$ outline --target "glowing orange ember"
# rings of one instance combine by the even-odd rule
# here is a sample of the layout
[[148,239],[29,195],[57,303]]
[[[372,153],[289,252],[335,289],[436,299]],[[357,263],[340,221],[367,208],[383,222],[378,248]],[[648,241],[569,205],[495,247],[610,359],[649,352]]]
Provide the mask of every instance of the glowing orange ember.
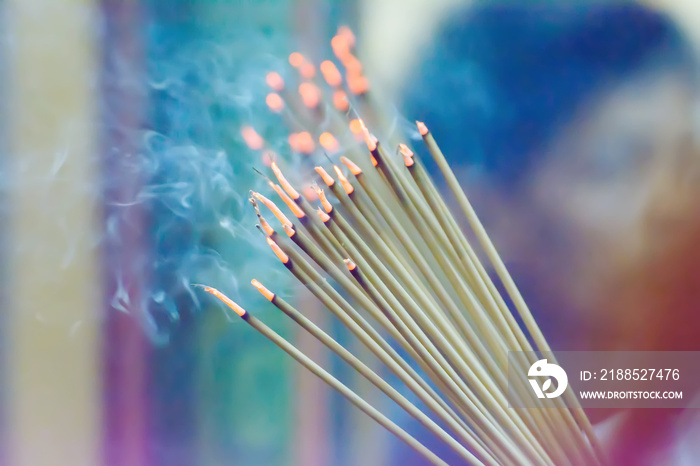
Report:
[[[335,181],[327,172],[324,168],[320,166],[315,166],[315,170],[321,177],[326,184],[327,186],[331,187],[335,182]],[[318,197],[321,197],[320,193]]]
[[348,87],[352,93],[357,95],[361,95],[365,93],[369,90],[369,84],[368,79],[361,75],[356,76],[347,76]]
[[246,144],[250,149],[255,150],[261,150],[264,146],[264,141],[258,134],[251,126],[245,126],[241,128],[241,134]]
[[289,55],[289,62],[293,67],[298,68],[302,66],[304,64],[305,60],[303,56],[298,52],[294,52]]
[[275,294],[273,293],[264,286],[258,281],[258,280],[254,279],[250,282],[264,297],[270,301],[271,301],[275,298]]
[[302,194],[307,201],[314,201],[318,199],[318,197],[315,191],[312,187],[307,185],[302,190]]
[[321,63],[320,68],[322,74],[324,78],[329,85],[333,87],[339,87],[342,83],[342,77],[338,69],[332,61],[326,60]]
[[333,51],[335,55],[338,59],[343,60],[350,52],[350,48],[347,42],[346,38],[339,35],[337,35],[332,38],[331,42],[331,46]]
[[269,93],[266,98],[266,104],[272,111],[276,113],[280,113],[284,108],[284,102],[280,95],[276,93]]
[[333,103],[336,109],[343,112],[347,111],[349,108],[349,102],[346,95],[344,91],[340,90],[336,90],[333,94]]
[[347,26],[340,26],[337,31],[337,35],[343,37],[350,48],[354,47],[356,42],[355,36],[351,29]]
[[330,152],[336,152],[339,148],[339,144],[336,138],[330,133],[325,132],[320,135],[319,140],[320,145]]
[[309,154],[313,152],[315,148],[314,140],[310,133],[306,132],[297,133],[296,142],[298,152],[305,154]]
[[348,53],[347,55],[342,58],[342,62],[345,68],[348,75],[351,76],[356,76],[361,75],[363,71],[363,67],[360,61],[353,55]]
[[311,83],[302,83],[299,87],[299,93],[302,99],[304,105],[309,108],[314,108],[318,106],[320,99],[320,92],[317,86]]
[[266,82],[269,87],[275,91],[278,92],[284,89],[284,81],[282,77],[278,73],[274,72],[269,72],[266,77]]
[[352,119],[349,125],[350,129],[353,134],[361,135],[363,131],[363,126],[360,120],[358,119]]
[[213,295],[219,299],[223,302],[238,315],[242,317],[246,315],[246,311],[240,306],[218,290],[214,288],[207,286],[203,286],[204,290],[209,293]]
[[286,264],[286,263],[290,261],[288,256],[272,239],[268,237],[267,240],[268,243],[273,250],[276,255],[282,262]]

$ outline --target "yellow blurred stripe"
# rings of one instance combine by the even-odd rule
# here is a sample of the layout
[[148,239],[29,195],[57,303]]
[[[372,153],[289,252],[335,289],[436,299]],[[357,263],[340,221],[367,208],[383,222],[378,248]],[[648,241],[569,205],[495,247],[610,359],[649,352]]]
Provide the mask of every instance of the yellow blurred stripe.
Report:
[[73,0],[6,0],[5,19],[10,38],[7,59],[7,116],[12,178],[17,183],[11,193],[10,240],[10,270],[12,295],[8,320],[9,349],[7,374],[2,374],[2,382],[8,384],[9,458],[11,466],[65,465],[94,466],[99,464],[100,416],[99,340],[100,280],[95,243],[98,222],[97,133],[96,128],[98,71],[97,2]]

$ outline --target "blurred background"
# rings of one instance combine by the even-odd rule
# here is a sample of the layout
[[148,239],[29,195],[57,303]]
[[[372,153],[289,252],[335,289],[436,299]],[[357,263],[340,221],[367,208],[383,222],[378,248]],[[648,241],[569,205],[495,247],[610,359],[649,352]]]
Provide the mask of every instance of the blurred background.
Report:
[[[295,329],[248,285],[251,278],[265,279],[340,340],[361,352],[319,305],[297,289],[254,229],[255,217],[247,202],[248,191],[265,185],[250,169],[260,163],[260,154],[245,145],[240,128],[251,124],[279,154],[289,155],[286,132],[265,108],[266,72],[288,73],[287,55],[298,49],[317,63],[332,56],[329,42],[340,24],[351,26],[372,88],[401,132],[414,118],[426,121],[451,162],[555,350],[700,350],[700,239],[697,51],[700,44],[700,3],[693,0],[649,0],[644,2],[396,0],[346,2],[338,0],[131,0],[1,0],[0,11],[0,465],[64,465],[362,465],[419,464],[410,451],[262,338],[191,289],[191,282],[216,286],[275,328],[429,446],[434,441],[402,412],[368,387],[337,360]],[[628,413],[591,413],[619,464],[697,464],[699,424],[696,412],[637,411]]]

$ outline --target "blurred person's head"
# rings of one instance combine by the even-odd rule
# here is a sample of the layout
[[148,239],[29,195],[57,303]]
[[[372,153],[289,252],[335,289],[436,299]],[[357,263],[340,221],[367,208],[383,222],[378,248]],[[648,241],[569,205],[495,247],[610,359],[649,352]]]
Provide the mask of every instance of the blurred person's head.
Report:
[[[700,211],[696,204],[700,194],[700,155],[692,133],[696,111],[695,64],[692,51],[669,18],[633,4],[552,7],[532,6],[479,6],[449,19],[423,64],[407,84],[407,114],[427,123],[470,195],[554,349],[627,350],[700,350],[700,255],[693,241],[700,236]],[[622,448],[632,464],[630,445],[639,452],[663,441],[661,413],[632,413],[645,419],[626,431]]]
[[559,348],[652,349],[661,344],[628,340],[616,319],[631,320],[631,314],[612,315],[596,299],[636,260],[645,261],[651,246],[678,236],[678,227],[655,232],[649,217],[662,198],[676,206],[682,204],[669,181],[672,172],[688,173],[687,165],[694,165],[692,131],[695,103],[694,63],[689,48],[670,19],[633,4],[582,7],[500,6],[477,7],[449,20],[414,79],[409,81],[407,113],[427,122],[449,160],[453,163],[536,311],[546,316],[545,333]]

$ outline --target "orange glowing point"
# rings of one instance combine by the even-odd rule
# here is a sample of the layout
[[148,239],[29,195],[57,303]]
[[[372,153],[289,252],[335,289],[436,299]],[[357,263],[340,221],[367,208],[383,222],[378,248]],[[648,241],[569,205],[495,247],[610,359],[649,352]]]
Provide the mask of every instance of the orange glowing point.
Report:
[[265,298],[272,302],[275,298],[275,294],[273,293],[264,286],[258,281],[258,280],[254,279],[250,282]]
[[347,26],[340,26],[337,31],[337,35],[343,37],[349,47],[354,47],[356,42],[355,36],[351,29]]
[[404,160],[406,167],[411,167],[414,163],[414,159],[413,161],[414,154],[406,145],[402,143],[403,144],[399,144],[399,150],[402,155],[404,158]]
[[421,136],[424,136],[428,134],[428,129],[426,125],[422,122],[418,121],[416,121],[416,124],[419,132]]
[[328,213],[332,212],[333,208],[331,203],[330,203],[325,195],[325,193],[322,189],[318,188],[317,187],[316,191],[320,201],[323,207],[326,211]]
[[336,138],[329,132],[325,132],[320,135],[319,140],[320,145],[330,152],[334,152],[338,150],[340,146]]
[[288,142],[290,146],[295,152],[299,152],[298,147],[298,134],[296,133],[291,133],[288,137]]
[[332,187],[335,182],[335,181],[327,172],[324,168],[320,166],[315,166],[315,170],[321,177],[326,184],[327,186]]
[[353,119],[352,121],[351,119],[349,126],[352,133],[357,135],[361,135],[363,131],[363,123],[358,119]]
[[[376,150],[377,146],[377,138],[372,135],[367,128],[362,120],[358,120],[361,128],[361,132],[369,150],[372,151]],[[376,163],[372,163],[376,166]]]
[[298,152],[305,154],[311,154],[314,150],[315,146],[313,138],[310,133],[306,132],[302,132],[297,134],[296,140]]
[[267,241],[270,246],[278,258],[285,264],[289,263],[289,258],[287,254],[279,247],[277,243],[272,240],[271,238],[267,237]]
[[308,79],[312,79],[315,75],[315,68],[313,64],[308,62],[304,62],[301,66],[299,70],[300,73],[303,78]]
[[351,173],[356,176],[360,175],[362,172],[361,168],[345,156],[341,156],[340,160],[343,164],[347,166]]
[[342,63],[346,70],[346,78],[350,77],[354,77],[361,76],[363,71],[363,67],[361,62],[353,55],[351,53],[347,53],[341,60]]
[[224,303],[238,315],[243,318],[247,313],[244,309],[225,295],[218,290],[214,288],[207,286],[203,286],[203,290],[213,295],[219,299]]
[[258,217],[260,225],[264,232],[267,236],[272,236],[275,232],[274,230],[265,219],[261,216]]
[[245,126],[241,128],[241,134],[246,144],[250,149],[255,150],[261,150],[264,146],[264,140],[258,134],[251,126]]
[[257,192],[253,192],[252,195],[259,201],[264,204],[283,225],[285,224],[290,226],[294,225],[292,223],[272,201],[268,199],[264,196]]
[[350,54],[350,48],[346,38],[340,35],[337,35],[332,38],[331,42],[331,46],[335,56],[342,61],[344,58]]
[[314,108],[318,106],[320,99],[320,92],[317,86],[311,83],[303,83],[299,86],[298,91],[302,99],[302,103],[308,108]]
[[340,90],[336,90],[333,94],[333,104],[335,108],[339,111],[344,112],[349,109],[349,102],[346,95],[344,91]]
[[270,185],[293,213],[296,217],[300,219],[305,217],[305,213],[301,209],[282,189],[280,186],[270,182]]
[[345,176],[337,165],[334,165],[334,169],[347,195],[353,194],[351,193],[354,192],[354,188],[347,178]]
[[338,69],[334,63],[330,60],[326,60],[321,63],[320,68],[322,74],[326,82],[332,87],[339,87],[342,83],[342,77]]
[[355,270],[357,266],[356,265],[351,259],[344,259],[344,263],[345,263],[349,271],[351,271]]
[[311,186],[307,186],[302,189],[302,194],[307,201],[313,201],[318,199],[318,197],[315,191]]
[[317,213],[322,221],[323,223],[327,223],[330,219],[331,217],[325,212],[321,209],[317,209]]
[[283,225],[283,228],[288,236],[289,238],[293,237],[296,232],[293,228],[286,225]]
[[286,191],[289,196],[295,200],[300,197],[299,193],[293,188],[283,175],[277,164],[273,162],[271,165],[271,168],[283,189]]
[[303,56],[298,52],[294,52],[289,55],[289,62],[293,67],[298,68],[302,66],[304,64],[305,60]]
[[348,83],[348,87],[353,94],[357,95],[361,95],[365,93],[369,90],[369,84],[368,79],[361,75],[356,76],[348,76],[347,79]]
[[284,102],[278,93],[271,93],[266,96],[266,103],[270,110],[276,113],[281,113],[284,108]]
[[266,82],[269,87],[274,91],[278,92],[284,89],[284,81],[282,77],[278,73],[274,72],[271,72],[266,75]]

